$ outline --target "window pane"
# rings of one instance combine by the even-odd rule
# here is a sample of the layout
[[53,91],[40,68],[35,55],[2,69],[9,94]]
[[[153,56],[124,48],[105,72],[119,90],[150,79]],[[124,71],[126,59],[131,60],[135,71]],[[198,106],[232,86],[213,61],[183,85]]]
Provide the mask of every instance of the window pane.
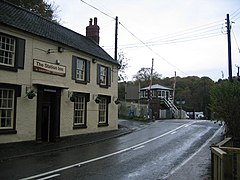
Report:
[[85,110],[86,112],[85,105],[85,96],[78,96],[75,98],[74,107],[74,125],[84,125],[85,121],[84,122],[85,118]]
[[106,98],[102,98],[99,104],[99,123],[106,123],[106,116],[107,108],[106,110],[107,106],[107,103]]
[[106,85],[107,79],[107,68],[103,66],[101,66],[100,69],[100,84],[102,85]]
[[85,62],[86,64],[85,60],[77,59],[76,75],[76,77],[77,80],[85,81]]
[[13,107],[14,101],[14,90],[10,89],[2,89],[4,88],[0,89],[0,124],[0,129],[11,128],[13,125],[13,119],[14,105]]
[[0,64],[8,66],[14,66],[14,62],[15,46],[15,39],[11,38],[6,36],[0,35]]

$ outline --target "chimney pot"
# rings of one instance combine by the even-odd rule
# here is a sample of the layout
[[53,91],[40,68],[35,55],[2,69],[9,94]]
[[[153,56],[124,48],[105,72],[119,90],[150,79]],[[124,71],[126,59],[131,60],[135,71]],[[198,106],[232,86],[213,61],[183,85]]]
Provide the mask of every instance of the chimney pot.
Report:
[[94,17],[94,25],[97,25],[97,17]]
[[90,18],[89,25],[90,27],[92,24],[92,18]]

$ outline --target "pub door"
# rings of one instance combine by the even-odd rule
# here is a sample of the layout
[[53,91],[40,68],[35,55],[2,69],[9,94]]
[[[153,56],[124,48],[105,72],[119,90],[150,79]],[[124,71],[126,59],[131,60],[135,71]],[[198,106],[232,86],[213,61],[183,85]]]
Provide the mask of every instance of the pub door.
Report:
[[60,134],[60,107],[61,93],[61,89],[54,87],[42,86],[38,86],[37,107],[37,130],[36,134],[37,134],[36,140],[42,142],[53,142],[57,140],[59,138]]

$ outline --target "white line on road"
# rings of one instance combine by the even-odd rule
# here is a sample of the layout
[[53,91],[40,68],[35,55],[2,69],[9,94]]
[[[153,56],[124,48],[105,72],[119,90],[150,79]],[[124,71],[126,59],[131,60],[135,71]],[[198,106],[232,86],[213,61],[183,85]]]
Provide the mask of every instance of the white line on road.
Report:
[[42,178],[38,179],[39,180],[45,180],[50,179],[61,175],[59,174],[53,174],[53,175]]
[[175,131],[170,134],[172,135],[176,133],[178,132],[176,131]]
[[142,145],[142,146],[137,147],[134,149],[132,150],[136,150],[146,147]]
[[223,127],[222,125],[213,135],[213,136],[208,139],[200,148],[189,157],[178,166],[169,173],[160,179],[169,179],[167,178],[178,170],[183,166],[197,154],[206,146],[207,146],[210,141],[220,132]]
[[[20,179],[21,180],[28,180],[38,178],[52,174],[57,173],[61,171],[63,171],[74,167],[78,167],[82,165],[86,164],[103,159],[128,151],[139,147],[156,140],[165,136],[172,133],[173,132],[186,126],[185,124],[182,125],[174,129],[160,135],[148,140],[138,144],[132,146],[115,152],[102,156],[96,158],[81,162],[67,166],[57,169],[51,171],[36,175]],[[194,122],[190,122],[186,125],[192,125],[193,124],[197,122],[195,120]]]

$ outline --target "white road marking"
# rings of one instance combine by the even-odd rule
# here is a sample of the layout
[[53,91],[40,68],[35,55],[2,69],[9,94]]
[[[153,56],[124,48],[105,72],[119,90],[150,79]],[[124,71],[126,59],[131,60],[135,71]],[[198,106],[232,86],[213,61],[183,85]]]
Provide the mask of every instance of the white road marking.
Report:
[[172,135],[176,133],[178,132],[176,131],[175,131],[170,134]]
[[146,147],[142,145],[142,146],[137,147],[134,149],[132,150],[136,150]]
[[[186,124],[184,124],[174,129],[160,135],[148,140],[138,144],[132,146],[115,152],[109,154],[85,161],[77,163],[67,166],[57,169],[47,172],[24,178],[19,179],[22,180],[27,180],[39,178],[45,176],[69,169],[74,167],[78,167],[82,165],[90,163],[96,161],[104,159],[118,154],[123,153],[127,151],[131,150],[144,145],[151,142],[163,137],[167,135],[172,133],[173,132],[186,126]],[[196,123],[196,121],[192,122],[187,123],[187,125],[190,125]]]
[[168,179],[168,177],[174,173],[187,163],[189,161],[197,154],[206,146],[207,146],[210,141],[220,132],[223,127],[222,125],[213,135],[213,136],[208,139],[200,148],[189,157],[178,166],[175,168],[169,173],[160,179]]
[[42,178],[38,179],[39,180],[45,180],[50,179],[61,175],[59,174],[53,174],[53,175]]

